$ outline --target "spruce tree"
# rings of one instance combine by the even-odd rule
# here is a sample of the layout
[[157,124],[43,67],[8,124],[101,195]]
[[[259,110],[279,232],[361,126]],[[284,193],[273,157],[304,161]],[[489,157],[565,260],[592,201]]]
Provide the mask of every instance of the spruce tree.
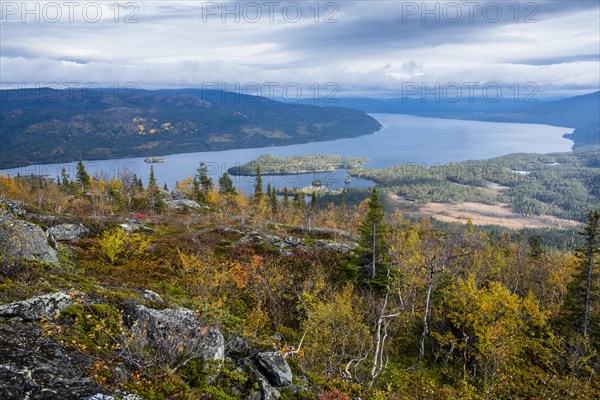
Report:
[[264,196],[263,187],[261,170],[260,166],[257,166],[256,173],[254,188],[253,199],[255,203],[261,202],[259,201],[262,200]]
[[206,203],[208,197],[208,193],[211,188],[213,183],[211,178],[208,177],[208,170],[206,164],[201,160],[196,171],[196,173],[193,179],[193,189],[194,195],[197,201],[202,204]]
[[358,262],[360,267],[368,273],[369,278],[373,281],[379,278],[383,279],[388,275],[381,273],[386,270],[389,263],[388,247],[385,240],[385,236],[388,230],[387,226],[383,223],[384,215],[382,204],[379,199],[377,189],[373,187],[369,203],[368,210],[359,228],[360,235],[359,244],[360,245]]
[[65,168],[66,167],[62,167],[61,172],[61,185],[65,187],[68,187],[70,183],[70,177]]
[[269,196],[269,199],[272,211],[274,212],[276,211],[278,206],[277,193],[275,189],[276,188],[271,187],[271,192]]
[[295,207],[298,208],[302,208],[304,205],[304,195],[299,192],[296,192],[293,202]]
[[147,194],[151,209],[153,212],[157,209],[163,208],[165,204],[162,200],[155,176],[153,166],[150,166],[150,172],[147,190]]
[[153,166],[150,166],[150,172],[148,186],[148,190],[157,190],[158,188],[157,182],[155,176]]
[[582,247],[577,249],[577,254],[580,260],[580,265],[578,273],[568,287],[567,295],[565,300],[566,318],[565,322],[571,325],[571,330],[579,333],[587,338],[593,335],[595,337],[600,334],[598,323],[598,312],[593,312],[598,302],[599,298],[597,277],[600,264],[600,211],[596,210],[588,212],[588,221],[584,229],[580,234],[584,237],[584,243]]
[[81,186],[83,190],[86,190],[92,180],[86,171],[85,167],[82,161],[81,160],[77,162],[76,172],[76,180]]
[[237,193],[234,187],[233,182],[231,178],[227,172],[225,172],[219,179],[219,193],[228,195]]
[[287,187],[285,187],[283,191],[283,195],[282,204],[284,209],[286,209],[288,208],[290,204],[289,195],[289,191]]

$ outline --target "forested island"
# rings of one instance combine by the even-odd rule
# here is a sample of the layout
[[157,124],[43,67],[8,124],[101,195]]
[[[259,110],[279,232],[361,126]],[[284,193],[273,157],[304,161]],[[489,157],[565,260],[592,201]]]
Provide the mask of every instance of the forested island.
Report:
[[332,171],[336,169],[346,169],[357,168],[368,161],[368,158],[344,157],[338,155],[324,154],[314,154],[298,156],[283,157],[271,154],[265,154],[241,166],[235,166],[228,169],[228,173],[232,175],[247,175],[251,176],[256,175],[258,170],[264,175],[282,175]]

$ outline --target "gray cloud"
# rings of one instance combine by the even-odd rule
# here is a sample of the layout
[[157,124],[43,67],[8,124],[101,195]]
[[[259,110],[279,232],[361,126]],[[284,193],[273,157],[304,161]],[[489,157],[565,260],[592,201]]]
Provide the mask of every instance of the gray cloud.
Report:
[[[21,22],[21,16],[2,2],[0,46],[0,78],[3,83],[96,82],[103,84],[135,82],[142,87],[199,87],[204,82],[226,82],[231,90],[236,82],[297,82],[305,86],[334,82],[346,93],[388,94],[401,89],[404,82],[500,82],[504,84],[534,82],[550,94],[597,90],[600,83],[600,39],[599,2],[586,0],[525,2],[483,1],[477,4],[460,1],[426,2],[428,8],[438,14],[425,13],[421,2],[374,1],[307,2],[281,2],[273,8],[272,22],[265,2],[229,2],[227,10],[239,9],[238,13],[225,14],[217,2],[182,1],[133,2],[138,9],[120,10],[118,16],[110,7],[114,2],[83,1],[79,5],[101,4],[102,18],[92,24],[75,11],[73,23],[68,21],[66,8],[58,22],[52,23],[41,11],[46,3],[40,3],[40,21]],[[133,11],[138,23],[125,23],[124,18]],[[295,21],[296,4],[301,4],[302,17]],[[260,5],[262,16],[257,19],[252,7]],[[457,20],[455,10],[463,14]]]

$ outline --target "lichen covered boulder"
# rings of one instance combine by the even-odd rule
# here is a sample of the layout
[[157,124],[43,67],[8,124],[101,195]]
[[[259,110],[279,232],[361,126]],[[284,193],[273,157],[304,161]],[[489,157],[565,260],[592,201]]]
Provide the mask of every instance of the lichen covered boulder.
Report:
[[56,249],[51,246],[49,242],[49,234],[36,225],[7,215],[8,216],[0,216],[0,250],[5,252],[16,259],[25,258],[23,259],[36,260],[58,264],[59,261]]
[[45,318],[50,319],[55,317],[58,313],[71,305],[72,303],[70,296],[62,292],[58,292],[30,298],[26,300],[3,305],[0,306],[0,317],[18,317],[30,321],[36,321]]
[[89,232],[83,225],[79,223],[80,224],[60,224],[49,228],[49,232],[55,240],[60,241],[72,241],[80,238]]

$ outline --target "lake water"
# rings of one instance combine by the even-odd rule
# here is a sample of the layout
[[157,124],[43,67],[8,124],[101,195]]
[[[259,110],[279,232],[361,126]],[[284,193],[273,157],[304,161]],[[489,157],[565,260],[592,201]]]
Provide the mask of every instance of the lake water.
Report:
[[[208,152],[187,153],[164,156],[166,163],[152,164],[159,184],[167,183],[172,189],[176,181],[193,175],[200,160],[205,161],[213,181],[217,182],[219,176],[232,166],[243,164],[267,153],[283,156],[301,155],[318,153],[370,158],[365,167],[381,168],[397,164],[411,163],[428,166],[467,160],[490,158],[517,152],[544,153],[570,151],[572,142],[561,135],[571,133],[574,129],[535,124],[502,123],[428,118],[397,114],[370,114],[384,126],[379,132],[361,137],[277,147],[269,147]],[[310,185],[314,179],[330,183],[332,188],[373,186],[373,182],[363,179],[353,178],[348,186],[343,183],[347,170],[337,170],[333,172],[279,176],[264,176],[265,185],[269,182],[276,187],[290,186],[303,187]],[[88,161],[84,162],[91,176],[102,174],[106,177],[116,177],[124,168],[147,181],[151,164],[145,163],[142,157],[121,159]],[[60,164],[48,164],[1,170],[0,173],[10,175],[26,175],[33,174],[57,176],[64,165],[71,177],[75,176],[75,162]],[[247,193],[252,192],[254,177],[232,176],[235,186]]]

